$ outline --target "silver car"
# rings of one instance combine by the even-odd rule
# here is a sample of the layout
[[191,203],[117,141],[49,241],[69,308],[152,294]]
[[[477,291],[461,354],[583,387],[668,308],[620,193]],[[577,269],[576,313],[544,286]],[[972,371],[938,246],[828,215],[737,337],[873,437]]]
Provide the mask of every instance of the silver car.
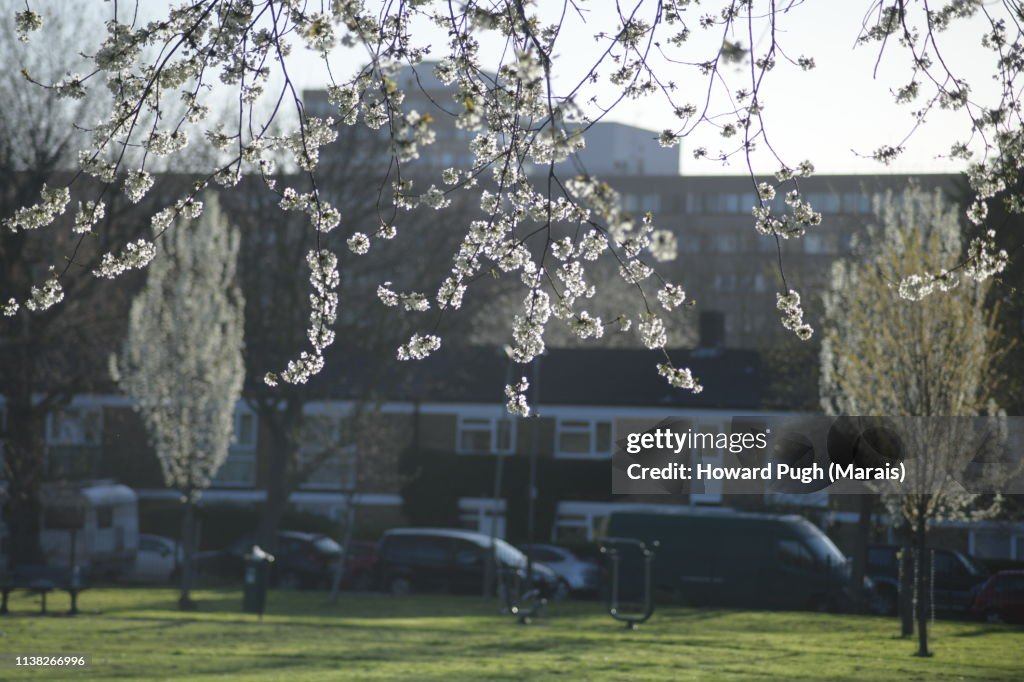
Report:
[[600,568],[595,562],[579,558],[568,549],[554,545],[542,544],[529,544],[521,546],[522,551],[536,561],[541,562],[553,570],[566,585],[573,594],[593,594],[597,592],[599,585]]
[[175,540],[160,536],[145,534],[140,534],[138,550],[136,554],[134,565],[121,576],[123,580],[142,583],[162,583],[173,582],[177,578],[183,559],[182,548]]

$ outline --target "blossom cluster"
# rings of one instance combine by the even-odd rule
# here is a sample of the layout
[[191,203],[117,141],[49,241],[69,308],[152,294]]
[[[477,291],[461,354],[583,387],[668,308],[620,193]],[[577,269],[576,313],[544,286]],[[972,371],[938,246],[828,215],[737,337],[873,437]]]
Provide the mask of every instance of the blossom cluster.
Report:
[[684,368],[677,368],[668,363],[660,363],[657,367],[659,375],[664,376],[671,386],[691,391],[698,394],[702,391],[702,387],[699,383],[693,376],[691,370]]
[[[49,277],[39,286],[32,286],[30,298],[25,303],[26,308],[32,311],[39,312],[47,310],[63,300],[64,292],[54,268],[51,267]],[[8,304],[8,310],[13,307],[15,312],[17,303],[13,299]]]
[[138,239],[127,244],[123,252],[118,255],[108,253],[103,256],[100,266],[92,273],[101,278],[114,279],[128,270],[145,268],[156,255],[156,246],[151,242],[144,239]]
[[504,390],[507,401],[506,406],[508,413],[516,416],[525,417],[529,416],[530,410],[525,394],[529,387],[527,379],[523,376],[517,384],[506,385]]
[[2,226],[11,231],[28,230],[34,230],[51,224],[56,217],[64,213],[70,200],[70,190],[66,188],[50,188],[44,185],[40,193],[41,200],[35,205],[18,209],[13,216],[2,221]]
[[307,252],[306,260],[311,271],[310,280],[312,291],[309,298],[311,311],[307,333],[313,352],[303,351],[297,359],[289,361],[285,370],[278,374],[271,372],[264,377],[265,383],[270,386],[276,386],[280,380],[293,384],[304,384],[314,375],[318,374],[324,367],[323,351],[335,341],[335,333],[332,328],[337,316],[338,295],[335,291],[340,283],[340,276],[337,269],[338,257],[327,249]]
[[422,335],[417,333],[412,335],[408,342],[399,347],[397,354],[397,358],[402,361],[413,360],[420,360],[427,357],[439,348],[441,344],[441,340],[438,336],[430,334]]
[[799,293],[791,289],[784,293],[777,293],[777,309],[782,312],[782,324],[788,330],[792,331],[802,340],[808,340],[813,334],[813,328],[803,320],[804,314]]

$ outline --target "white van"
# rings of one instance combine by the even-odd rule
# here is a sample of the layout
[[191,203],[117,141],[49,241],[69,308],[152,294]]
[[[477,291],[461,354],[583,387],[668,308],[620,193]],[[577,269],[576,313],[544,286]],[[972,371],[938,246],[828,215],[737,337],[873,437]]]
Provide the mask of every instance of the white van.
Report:
[[139,542],[137,496],[131,488],[109,481],[97,481],[79,485],[49,484],[44,486],[42,495],[43,517],[41,527],[40,543],[47,565],[68,566],[74,561],[77,565],[89,568],[93,576],[117,574],[133,566]]

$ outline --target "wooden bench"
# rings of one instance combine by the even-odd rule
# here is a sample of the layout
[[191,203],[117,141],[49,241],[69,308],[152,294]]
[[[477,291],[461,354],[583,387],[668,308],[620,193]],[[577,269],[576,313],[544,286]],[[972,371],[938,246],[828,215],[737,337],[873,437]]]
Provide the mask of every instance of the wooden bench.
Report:
[[50,592],[55,590],[67,592],[70,598],[70,608],[67,615],[74,615],[78,613],[77,600],[78,594],[89,586],[85,569],[79,568],[74,571],[67,567],[39,565],[23,565],[0,575],[0,615],[9,613],[8,602],[10,593],[17,590],[24,590],[41,596],[41,614],[47,613],[47,597]]

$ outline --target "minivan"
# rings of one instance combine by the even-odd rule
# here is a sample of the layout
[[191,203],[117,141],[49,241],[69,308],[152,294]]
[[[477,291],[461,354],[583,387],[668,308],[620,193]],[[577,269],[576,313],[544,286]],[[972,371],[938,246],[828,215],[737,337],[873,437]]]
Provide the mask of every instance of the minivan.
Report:
[[[850,606],[850,567],[846,558],[821,530],[800,516],[746,513],[725,509],[677,509],[613,512],[609,518],[607,533],[609,537],[638,539],[650,545],[657,540],[652,567],[652,586],[656,592],[678,603],[776,609],[805,608],[816,610],[840,610]],[[642,560],[622,550],[620,561],[620,585],[635,593],[643,582]]]
[[[488,564],[492,555],[492,541],[489,535],[460,529],[426,528],[401,528],[386,531],[378,546],[375,568],[375,582],[377,589],[400,595],[416,591],[441,591],[457,593],[480,594],[484,588]],[[525,578],[527,556],[502,539],[494,539],[493,554],[498,567],[496,584],[506,584],[514,577]],[[532,564],[534,581],[542,595],[550,597],[563,596],[568,589],[551,569],[538,562]]]

